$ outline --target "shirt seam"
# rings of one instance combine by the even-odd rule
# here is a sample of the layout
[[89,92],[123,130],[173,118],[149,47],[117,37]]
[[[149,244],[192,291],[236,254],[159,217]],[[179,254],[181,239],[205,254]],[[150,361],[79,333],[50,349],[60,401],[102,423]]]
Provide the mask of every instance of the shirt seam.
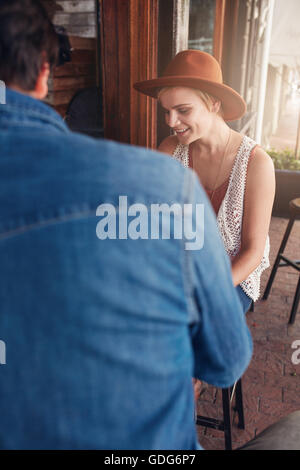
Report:
[[[46,110],[43,112],[33,109],[28,106],[20,106],[16,105],[6,104],[3,112],[8,114],[9,118],[2,117],[0,112],[0,123],[5,122],[11,124],[12,122],[15,124],[20,122],[23,126],[25,121],[32,123],[34,118],[38,119],[44,123],[44,121],[57,127],[61,130],[67,132],[68,128],[64,122],[60,122],[60,115],[54,116],[51,115],[52,111],[51,107],[48,111],[50,113],[47,114]],[[24,113],[24,118],[23,122],[18,116],[16,119],[16,113],[20,112],[20,111]]]
[[[192,261],[189,255],[188,250],[185,249],[186,240],[182,236],[183,262],[183,283],[184,293],[187,300],[187,307],[189,315],[189,324],[195,324],[197,319],[199,323],[199,313],[195,306],[194,300],[192,292],[193,281],[193,277],[190,265]],[[184,203],[191,203],[194,201],[190,194],[194,194],[195,184],[195,174],[191,170],[187,169],[184,184],[184,188],[183,197]]]
[[33,223],[20,225],[13,229],[0,232],[0,241],[20,235],[37,229],[62,223],[68,222],[73,220],[77,220],[96,216],[95,210],[90,208],[85,210],[71,212],[62,216],[50,217],[46,220],[33,222]]

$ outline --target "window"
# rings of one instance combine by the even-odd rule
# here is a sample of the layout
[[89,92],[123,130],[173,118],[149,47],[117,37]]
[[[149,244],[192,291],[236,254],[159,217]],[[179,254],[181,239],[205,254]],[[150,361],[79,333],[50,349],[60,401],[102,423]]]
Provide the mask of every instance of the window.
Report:
[[197,49],[208,53],[213,54],[214,50],[214,32],[215,24],[216,4],[216,0],[190,0],[189,19],[189,34],[188,45],[189,49]]

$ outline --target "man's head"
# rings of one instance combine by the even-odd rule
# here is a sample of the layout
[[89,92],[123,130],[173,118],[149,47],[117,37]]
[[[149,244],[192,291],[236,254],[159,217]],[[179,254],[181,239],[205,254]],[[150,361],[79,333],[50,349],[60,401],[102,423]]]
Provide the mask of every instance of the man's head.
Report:
[[47,83],[50,70],[57,60],[58,46],[57,36],[54,28],[42,4],[37,0],[0,0],[0,79],[5,82],[6,86],[31,95],[36,98],[43,99],[46,95],[48,91]]

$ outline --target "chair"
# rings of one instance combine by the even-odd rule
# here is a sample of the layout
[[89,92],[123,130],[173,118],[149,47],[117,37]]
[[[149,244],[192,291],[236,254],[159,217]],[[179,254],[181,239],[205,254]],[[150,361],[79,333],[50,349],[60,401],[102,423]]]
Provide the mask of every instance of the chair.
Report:
[[[292,228],[296,218],[300,215],[300,197],[292,200],[289,204],[290,212],[290,216],[289,221],[274,264],[264,293],[262,299],[263,300],[267,299],[270,291],[278,268],[285,266],[290,266],[297,270],[300,273],[300,260],[292,260],[283,255],[284,250],[288,241]],[[294,323],[300,298],[300,275],[299,273],[299,278],[289,319],[288,323],[292,324]]]
[[67,108],[65,122],[72,131],[85,134],[95,138],[103,138],[104,134],[102,114],[102,99],[100,89],[97,87],[90,87],[78,91],[73,97]]
[[[231,433],[232,421],[231,416],[232,402],[235,395],[235,405],[232,409],[237,412],[238,418],[238,429],[245,429],[245,422],[243,405],[242,382],[241,377],[232,387],[222,388],[222,397],[223,419],[218,419],[207,417],[200,415],[196,415],[196,425],[207,427],[218,430],[223,431],[225,440],[225,450],[232,450],[232,431]],[[252,301],[248,311],[254,312],[254,301]]]
[[300,411],[295,411],[282,418],[277,422],[268,427],[252,440],[236,450],[299,450],[300,446]]
[[238,428],[245,429],[245,424],[243,408],[242,385],[242,381],[240,378],[232,387],[226,388],[222,388],[222,396],[223,416],[223,420],[203,416],[199,415],[196,416],[196,423],[197,425],[211,428],[222,431],[224,432],[225,444],[225,450],[232,450],[232,438],[231,427],[232,423],[231,416],[231,407],[232,401],[235,394],[235,405],[234,410],[237,411],[238,417]]

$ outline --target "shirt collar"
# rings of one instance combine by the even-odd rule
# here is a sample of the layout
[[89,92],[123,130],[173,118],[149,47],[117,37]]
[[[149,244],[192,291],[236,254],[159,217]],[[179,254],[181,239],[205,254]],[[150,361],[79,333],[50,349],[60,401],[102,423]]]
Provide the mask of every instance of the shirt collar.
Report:
[[63,132],[70,132],[67,126],[59,114],[46,104],[25,94],[6,88],[6,95],[5,104],[0,104],[0,124],[2,120],[13,122],[17,122],[25,119],[30,122],[38,121],[55,127]]

